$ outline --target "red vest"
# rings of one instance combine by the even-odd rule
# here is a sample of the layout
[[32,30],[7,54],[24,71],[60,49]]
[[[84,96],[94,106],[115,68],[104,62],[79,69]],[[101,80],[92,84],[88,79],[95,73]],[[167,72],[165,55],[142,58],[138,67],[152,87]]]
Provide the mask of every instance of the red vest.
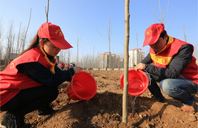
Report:
[[[171,61],[173,56],[178,53],[178,52],[182,45],[188,44],[191,45],[192,49],[192,53],[193,53],[194,47],[190,44],[186,42],[179,40],[170,36],[169,35],[169,40],[167,45],[158,53],[156,54],[151,47],[149,51],[150,53],[151,58],[153,61],[153,65],[157,66],[158,67],[166,68],[169,64]],[[191,61],[187,66],[184,71],[179,75],[183,77],[184,77],[192,81],[197,84],[198,84],[198,65],[196,65],[196,59],[193,55]]]
[[4,105],[6,103],[13,98],[16,94],[20,92],[21,89],[31,88],[34,87],[41,86],[42,84],[36,82],[29,78],[25,75],[20,73],[18,73],[17,65],[25,63],[34,62],[38,62],[40,63],[51,70],[52,73],[55,73],[54,68],[54,66],[56,62],[56,58],[55,56],[55,61],[54,63],[50,62],[45,53],[41,47],[40,48],[36,47],[26,52],[17,58],[12,61],[6,68],[5,70],[0,72],[0,98],[1,96],[0,102],[0,106]]

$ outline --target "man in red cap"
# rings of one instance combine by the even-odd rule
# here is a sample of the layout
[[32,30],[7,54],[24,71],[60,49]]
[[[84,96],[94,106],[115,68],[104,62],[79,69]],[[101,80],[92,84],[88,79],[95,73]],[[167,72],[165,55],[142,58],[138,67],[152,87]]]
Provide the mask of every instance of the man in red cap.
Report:
[[[193,106],[194,98],[191,94],[198,92],[198,67],[195,62],[196,60],[193,54],[194,47],[190,44],[172,37],[167,34],[163,23],[152,24],[152,25],[146,29],[145,34],[145,39],[143,45],[143,47],[149,44],[150,48],[149,53],[135,68],[136,70],[140,69],[145,71],[148,76],[150,80],[149,89],[152,94],[153,94],[153,98],[157,99],[159,101],[163,102],[166,100],[161,93],[160,89],[161,87],[162,91],[171,97],[182,102],[181,110],[188,112],[193,112],[195,111]],[[156,82],[159,82],[159,86],[158,86]]]

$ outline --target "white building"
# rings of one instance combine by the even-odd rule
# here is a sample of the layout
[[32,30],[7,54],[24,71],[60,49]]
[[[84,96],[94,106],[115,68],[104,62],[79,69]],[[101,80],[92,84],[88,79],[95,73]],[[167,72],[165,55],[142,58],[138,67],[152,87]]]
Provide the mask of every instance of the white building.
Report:
[[144,52],[141,52],[141,48],[136,48],[138,49],[133,49],[129,50],[129,68],[134,68],[134,66],[141,62],[142,59],[143,61],[144,56]]
[[121,66],[121,62],[120,57],[118,54],[116,57],[115,67],[117,67]]
[[109,52],[105,52],[104,54],[100,54],[100,65],[99,63],[100,68],[110,67],[109,66]]
[[121,67],[119,68],[121,68],[123,64],[122,65],[123,61],[121,61],[120,56],[115,54],[111,54],[111,63],[110,67],[109,66],[109,60],[110,62],[109,58],[110,60],[109,56],[109,52],[104,52],[106,53],[100,54],[100,62],[99,60],[100,65],[99,63],[100,68],[107,68],[105,67],[109,68],[114,67],[115,68]]
[[[124,58],[120,58],[120,56],[115,54],[111,54],[111,63],[110,67],[109,66],[109,52],[104,52],[106,53],[100,54],[100,56],[99,67],[101,68],[111,68],[112,67],[117,68],[121,67],[119,68],[124,68]],[[134,65],[136,65],[141,62],[141,60],[145,59],[144,58],[144,54],[146,53],[142,52],[141,53],[141,48],[137,48],[139,49],[133,49],[129,50],[129,68],[134,68]]]
[[112,66],[110,67],[116,67],[116,62],[117,64],[116,58],[116,54],[112,54],[111,57],[111,64]]

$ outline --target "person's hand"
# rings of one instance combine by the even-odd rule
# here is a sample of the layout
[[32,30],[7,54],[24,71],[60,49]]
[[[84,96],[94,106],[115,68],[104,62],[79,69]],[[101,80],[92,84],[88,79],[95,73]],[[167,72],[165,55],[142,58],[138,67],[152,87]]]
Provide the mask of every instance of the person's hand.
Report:
[[73,67],[73,68],[75,72],[75,73],[79,73],[82,69],[81,67]]
[[145,70],[145,64],[141,63],[139,63],[135,68],[135,70]]

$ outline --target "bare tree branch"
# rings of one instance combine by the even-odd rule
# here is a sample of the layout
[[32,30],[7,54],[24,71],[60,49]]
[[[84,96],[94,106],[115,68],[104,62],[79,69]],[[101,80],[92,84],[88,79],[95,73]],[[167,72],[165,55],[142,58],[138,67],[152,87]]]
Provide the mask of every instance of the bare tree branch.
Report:
[[184,37],[185,43],[187,41],[185,33],[185,27],[183,23],[182,22],[183,28]]
[[[163,17],[161,10],[160,4],[160,0],[159,1],[159,7],[161,18],[161,20],[158,18],[153,10],[151,2],[151,0],[150,1],[150,3],[152,11],[156,18],[162,23],[164,23],[164,19],[166,19],[168,11],[169,5],[169,0],[168,1],[167,9],[165,14]],[[169,28],[165,30],[168,30],[169,29],[173,22],[176,16],[176,13],[174,17],[174,18],[171,23],[169,27],[167,27]],[[177,11],[176,12],[177,14]]]
[[31,18],[31,10],[33,9],[30,9],[30,15],[28,25],[24,35],[22,47],[22,51],[23,51],[25,47],[25,43],[27,35],[27,32],[30,24]]
[[108,37],[108,39],[107,39],[103,36],[97,31],[103,38],[109,42],[109,65],[107,67],[109,66],[110,70],[109,79],[111,76],[111,65],[112,67],[111,62],[111,53],[110,46],[111,32],[111,25],[110,21],[111,19],[109,14],[108,19],[108,27],[106,32]]
[[79,35],[77,30],[77,39],[76,41],[74,37],[74,39],[77,44],[77,63],[76,63],[78,66],[78,61],[79,49],[83,46],[79,47],[79,43],[82,37],[82,33],[80,38],[79,39]]
[[151,0],[150,1],[150,3],[152,11],[156,18],[161,22],[160,18],[159,20],[158,18],[153,10],[151,2]]
[[169,29],[173,22],[176,16],[177,12],[177,11],[176,9],[176,13],[170,25],[167,30]]
[[163,24],[162,12],[161,11],[160,0],[159,1],[159,9],[161,17],[161,21]]
[[[165,18],[168,13],[169,4],[169,0],[168,1],[168,3],[166,12],[163,18],[163,22]],[[161,0],[159,0],[159,1],[160,1]]]
[[6,49],[5,58],[4,58],[6,62],[5,61],[6,66],[8,64],[10,60],[10,56],[13,49],[14,40],[14,36],[15,36],[13,33],[13,21],[10,26],[9,35],[8,33],[7,40],[7,45]]
[[96,30],[100,36],[104,38],[104,39],[108,41],[104,36],[103,36]]
[[20,40],[19,42],[20,38],[20,34],[22,21],[20,24],[18,36],[17,40],[16,53],[17,55],[20,51],[20,45],[19,47],[20,43],[19,45]]
[[46,22],[50,21],[48,19],[49,6],[49,0],[48,0],[47,5],[47,11],[45,6],[46,19]]

